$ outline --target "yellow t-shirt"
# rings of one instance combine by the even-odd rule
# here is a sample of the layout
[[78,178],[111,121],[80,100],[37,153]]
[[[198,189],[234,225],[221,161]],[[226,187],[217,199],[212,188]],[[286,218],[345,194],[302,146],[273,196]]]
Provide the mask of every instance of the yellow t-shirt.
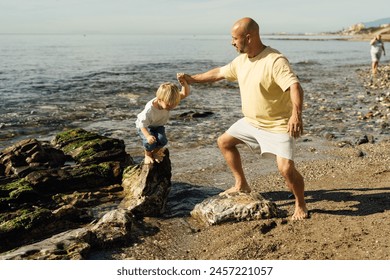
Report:
[[255,126],[264,129],[275,132],[286,132],[288,120],[291,116],[292,110],[289,87],[293,84],[299,81],[296,75],[294,74],[288,61],[281,53],[274,49],[267,47],[260,54],[253,58],[248,58],[247,54],[241,54],[230,63],[221,68],[221,72],[226,79],[230,81],[238,81],[240,89],[242,104],[242,111],[245,118]]

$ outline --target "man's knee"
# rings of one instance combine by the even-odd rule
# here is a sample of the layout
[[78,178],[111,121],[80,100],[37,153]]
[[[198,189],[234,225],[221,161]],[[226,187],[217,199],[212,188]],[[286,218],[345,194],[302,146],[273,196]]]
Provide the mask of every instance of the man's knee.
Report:
[[236,145],[244,143],[242,141],[234,137],[233,137],[226,133],[225,133],[218,137],[217,141],[218,147],[222,150],[227,149],[231,149],[236,147]]
[[281,162],[278,162],[278,169],[281,175],[285,178],[292,178],[290,177],[294,176],[295,170],[294,162],[290,160],[285,160]]
[[233,138],[227,134],[225,133],[218,137],[217,142],[219,148],[222,149],[228,149],[233,147],[237,144],[234,141],[235,138]]
[[225,138],[224,135],[223,133],[223,135],[219,136],[217,140],[217,144],[220,149],[226,148],[226,140],[223,138]]

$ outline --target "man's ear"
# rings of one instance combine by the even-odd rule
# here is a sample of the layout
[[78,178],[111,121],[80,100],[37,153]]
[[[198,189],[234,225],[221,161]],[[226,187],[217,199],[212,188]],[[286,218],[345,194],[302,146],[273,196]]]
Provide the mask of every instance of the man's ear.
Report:
[[246,34],[246,36],[245,37],[248,43],[251,41],[251,35],[250,34]]

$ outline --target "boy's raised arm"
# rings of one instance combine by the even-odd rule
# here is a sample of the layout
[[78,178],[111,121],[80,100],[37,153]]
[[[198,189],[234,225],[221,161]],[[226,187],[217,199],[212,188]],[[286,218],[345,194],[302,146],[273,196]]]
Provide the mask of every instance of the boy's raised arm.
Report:
[[179,82],[182,86],[181,92],[180,93],[181,99],[183,99],[187,97],[190,93],[190,87],[184,76],[186,74],[182,73],[177,73],[177,78]]

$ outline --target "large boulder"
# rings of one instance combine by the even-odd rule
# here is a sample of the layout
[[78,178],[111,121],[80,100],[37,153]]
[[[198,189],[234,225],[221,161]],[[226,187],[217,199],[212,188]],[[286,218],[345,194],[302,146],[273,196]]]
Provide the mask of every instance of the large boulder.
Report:
[[276,205],[272,202],[263,198],[259,193],[234,193],[230,194],[223,194],[210,197],[195,206],[191,212],[191,216],[201,222],[210,225],[220,224],[224,222],[233,221],[268,219],[280,216],[281,214]]

